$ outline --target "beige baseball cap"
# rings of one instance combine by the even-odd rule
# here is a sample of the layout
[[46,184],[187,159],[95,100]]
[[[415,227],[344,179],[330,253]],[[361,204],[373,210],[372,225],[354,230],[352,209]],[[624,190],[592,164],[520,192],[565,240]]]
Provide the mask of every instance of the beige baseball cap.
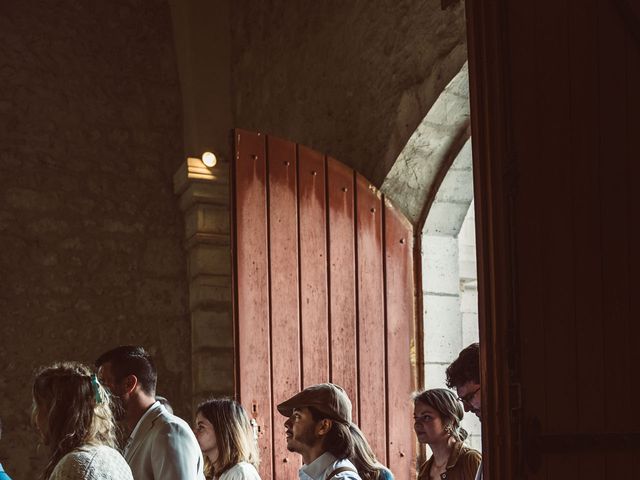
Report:
[[292,415],[294,408],[312,407],[325,414],[330,418],[346,424],[350,424],[352,419],[352,405],[350,400],[343,388],[335,384],[329,383],[324,383],[313,385],[306,388],[289,399],[281,403],[277,407],[278,411],[283,415],[288,417]]

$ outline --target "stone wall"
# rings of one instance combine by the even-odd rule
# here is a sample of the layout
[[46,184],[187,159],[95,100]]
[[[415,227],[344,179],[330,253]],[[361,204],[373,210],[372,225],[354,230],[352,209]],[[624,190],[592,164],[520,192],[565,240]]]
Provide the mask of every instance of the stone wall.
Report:
[[265,2],[239,0],[232,3],[232,64],[234,108],[237,126],[280,136],[330,154],[359,171],[379,187],[400,152],[443,89],[460,69],[466,59],[464,2],[457,2],[443,11],[440,0],[400,0],[304,1],[276,0]]
[[69,359],[92,362],[101,351],[121,343],[138,343],[147,346],[156,356],[159,369],[159,392],[167,396],[181,416],[191,416],[190,325],[187,313],[186,263],[183,247],[183,221],[172,186],[172,177],[182,158],[181,106],[168,4],[160,1],[114,0],[109,2],[6,0],[0,3],[0,232],[0,338],[0,413],[5,425],[0,447],[0,460],[14,478],[38,478],[45,451],[36,452],[37,437],[30,425],[32,369],[56,360]]
[[[469,139],[456,157],[439,187],[422,232],[422,263],[424,354],[424,388],[445,388],[446,369],[463,348],[479,340],[475,227],[475,218],[473,204],[473,185],[471,140]],[[475,415],[466,412],[462,424],[469,434],[468,444],[479,451],[482,447],[480,421]]]

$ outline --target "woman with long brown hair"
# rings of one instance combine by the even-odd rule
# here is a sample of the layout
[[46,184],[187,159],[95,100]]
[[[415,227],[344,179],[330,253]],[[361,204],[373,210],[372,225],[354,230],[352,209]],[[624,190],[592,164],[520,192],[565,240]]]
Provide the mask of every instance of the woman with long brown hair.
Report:
[[460,425],[464,412],[461,404],[451,391],[444,389],[431,389],[420,393],[414,396],[414,428],[418,441],[424,444],[428,444],[434,454],[421,466],[418,480],[438,480],[442,478],[449,480],[474,480],[481,460],[481,454],[477,451],[466,446],[463,441],[467,438],[467,433]]
[[259,459],[258,449],[252,426],[245,410],[238,402],[228,398],[206,400],[197,407],[196,418],[195,435],[206,459],[207,467],[205,472],[207,479],[226,480],[261,480],[257,470]]
[[40,369],[36,374],[33,387],[33,422],[40,434],[43,442],[50,450],[49,460],[41,478],[45,480],[133,480],[130,468],[124,459],[116,449],[116,428],[112,412],[109,394],[89,368],[79,363],[71,362],[62,362]]

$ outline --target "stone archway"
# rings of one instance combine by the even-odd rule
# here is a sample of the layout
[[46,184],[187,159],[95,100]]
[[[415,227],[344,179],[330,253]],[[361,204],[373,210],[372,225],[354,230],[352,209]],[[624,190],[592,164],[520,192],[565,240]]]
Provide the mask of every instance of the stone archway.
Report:
[[[445,89],[413,134],[384,181],[382,191],[398,205],[421,233],[415,255],[421,259],[422,269],[421,290],[418,300],[423,316],[421,321],[423,346],[418,350],[422,373],[422,386],[426,388],[445,387],[445,367],[454,359],[461,348],[478,339],[477,296],[477,278],[475,260],[475,234],[473,208],[473,183],[470,122],[468,69],[466,63]],[[480,425],[477,419],[467,416],[465,428],[471,433],[470,443],[476,448],[481,449]]]
[[468,70],[466,62],[458,73],[449,83],[410,138],[383,182],[381,191],[393,201],[416,227],[422,227],[439,186],[450,166],[470,136],[469,91]]

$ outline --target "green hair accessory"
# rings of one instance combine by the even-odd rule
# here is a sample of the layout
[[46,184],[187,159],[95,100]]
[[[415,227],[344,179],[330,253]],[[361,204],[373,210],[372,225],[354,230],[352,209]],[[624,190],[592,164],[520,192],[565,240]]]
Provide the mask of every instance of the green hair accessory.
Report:
[[91,378],[91,383],[95,398],[96,404],[100,404],[104,401],[103,400],[100,389],[100,385],[96,375],[92,373]]

